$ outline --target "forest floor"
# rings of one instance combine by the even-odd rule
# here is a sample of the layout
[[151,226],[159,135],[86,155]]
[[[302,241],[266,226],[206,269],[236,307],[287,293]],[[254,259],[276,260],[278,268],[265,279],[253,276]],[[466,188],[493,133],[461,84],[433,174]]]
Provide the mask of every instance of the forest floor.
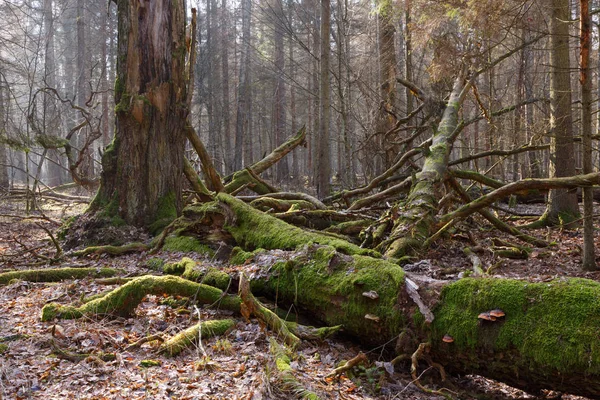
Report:
[[[273,357],[269,350],[269,339],[273,335],[254,320],[248,321],[223,311],[200,309],[190,305],[174,309],[165,298],[149,295],[137,309],[135,317],[127,319],[86,319],[51,322],[40,322],[40,310],[48,302],[75,303],[84,297],[116,287],[103,285],[92,279],[49,283],[14,282],[0,288],[0,345],[7,345],[0,353],[0,399],[287,399],[295,396],[280,391]],[[408,363],[391,367],[389,356],[380,348],[362,348],[345,337],[336,337],[320,343],[304,343],[291,365],[301,384],[324,399],[438,399],[442,396],[423,393],[411,381]],[[437,245],[407,268],[418,270],[427,269],[439,279],[455,279],[461,271],[470,270],[472,265],[463,252],[464,246],[480,245],[484,251],[479,254],[484,268],[492,276],[544,281],[563,276],[578,276],[600,281],[600,272],[586,273],[580,270],[582,238],[581,230],[563,231],[556,229],[535,233],[557,244],[547,249],[534,249],[527,260],[500,259],[488,250],[494,237],[515,241],[472,220],[468,232],[455,234],[454,240]],[[62,219],[83,211],[85,204],[68,205],[47,200],[41,207],[48,219],[25,219],[24,201],[0,200],[0,272],[17,269],[60,267],[114,267],[124,269],[129,276],[156,273],[147,268],[145,262],[150,256],[144,253],[116,257],[96,256],[77,258],[66,256],[60,265],[47,266],[44,257],[53,257],[56,250],[43,226],[55,233]],[[171,358],[157,354],[157,342],[150,342],[135,350],[124,350],[128,345],[150,334],[174,335],[197,321],[216,317],[236,318],[237,325],[225,336],[202,341],[202,345]],[[451,391],[444,392],[454,398],[520,399],[537,397],[478,376],[451,377]],[[368,355],[371,363],[356,371],[353,377],[325,378],[340,362],[355,357],[361,350]],[[116,354],[116,360],[104,362],[93,356],[76,362],[56,356],[52,350],[57,346],[74,352],[89,353],[108,352]],[[439,388],[441,384],[437,371],[427,370],[421,380],[427,387]],[[183,253],[162,253],[157,255],[170,261],[182,259]],[[541,213],[543,206],[520,206],[529,213]],[[160,365],[143,368],[142,360],[156,360]],[[542,397],[551,398],[557,394],[545,393]],[[199,255],[185,254],[199,260]],[[204,263],[217,263],[205,258]],[[562,399],[577,399],[571,395]]]

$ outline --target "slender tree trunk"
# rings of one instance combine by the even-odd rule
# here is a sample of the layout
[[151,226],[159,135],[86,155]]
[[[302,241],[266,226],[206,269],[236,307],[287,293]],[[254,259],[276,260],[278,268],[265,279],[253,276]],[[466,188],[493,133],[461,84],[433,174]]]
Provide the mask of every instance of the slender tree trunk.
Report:
[[[581,127],[583,154],[583,174],[593,173],[592,154],[592,123],[591,100],[592,89],[589,64],[590,62],[591,38],[591,20],[589,10],[589,0],[580,0],[580,77],[581,89],[582,111],[581,116],[582,122]],[[593,221],[593,187],[584,187],[583,192],[584,227],[583,270],[596,270],[597,268],[595,257],[594,228]]]
[[252,162],[252,149],[251,142],[248,137],[249,133],[250,108],[251,100],[250,71],[251,31],[251,12],[252,0],[242,0],[241,4],[242,22],[242,38],[237,100],[237,110],[235,140],[235,155],[233,161],[233,170],[237,171],[242,169],[243,165],[250,165]]
[[[4,191],[8,191],[10,187],[7,162],[8,161],[7,157],[8,153],[6,144],[0,143],[0,190]],[[4,95],[5,91],[4,89],[3,74],[0,74],[0,132],[5,132],[5,125],[6,121],[5,116]],[[0,67],[0,72],[2,71]]]
[[109,65],[108,60],[108,50],[107,46],[108,34],[108,14],[103,10],[101,13],[101,26],[100,30],[101,34],[101,61],[102,65],[101,78],[101,89],[103,92],[101,96],[102,108],[102,122],[101,126],[102,132],[102,144],[104,148],[110,143],[111,137],[109,119],[109,98],[108,69]]
[[312,178],[312,182],[316,187],[318,184],[319,170],[318,172],[319,160],[318,162],[320,143],[320,105],[321,99],[319,94],[319,78],[320,58],[315,55],[319,55],[320,41],[320,13],[319,0],[310,0],[314,15],[311,28],[312,34],[312,51],[314,55],[312,66],[312,92],[316,94],[312,98],[312,128],[311,137],[308,142],[309,144],[309,156],[308,163]]
[[[79,107],[86,108],[86,103],[88,99],[88,81],[87,77],[88,57],[86,38],[86,24],[87,16],[85,10],[85,0],[77,0],[77,81],[76,85],[77,95],[77,104]],[[94,174],[94,166],[90,147],[86,151],[85,159],[80,168],[81,175],[86,178],[91,179]],[[85,128],[80,130],[77,136],[76,141],[78,148],[83,148],[89,129]]]
[[320,69],[320,85],[319,89],[320,97],[320,118],[318,144],[317,173],[317,193],[322,199],[330,194],[331,157],[329,140],[330,136],[330,64],[330,26],[331,4],[330,0],[321,0],[321,37],[320,48],[321,52]]
[[394,118],[389,112],[397,113],[397,95],[396,80],[397,76],[396,59],[396,53],[394,41],[396,30],[395,31],[394,14],[392,4],[387,0],[380,5],[380,10],[378,15],[379,27],[379,46],[378,50],[379,62],[379,73],[380,103],[376,105],[378,107],[377,138],[382,138],[377,142],[381,144],[381,150],[384,157],[382,166],[384,170],[376,170],[377,175],[382,173],[390,166],[397,155],[392,146],[384,142],[385,137],[384,133],[393,129],[395,122]]
[[[284,32],[283,27],[285,23],[285,16],[283,8],[283,0],[273,0],[271,8],[271,20],[274,48],[275,85],[274,102],[274,108],[273,112],[274,120],[273,126],[274,130],[274,148],[280,145],[286,140],[286,90],[284,77],[285,69],[285,61]],[[281,182],[289,176],[289,168],[285,157],[276,166],[276,181]]]
[[[289,86],[290,99],[289,108],[291,123],[291,132],[297,132],[296,98],[295,82],[291,82]],[[294,39],[292,34],[290,31],[287,36],[288,50],[288,66],[289,76],[296,80],[296,72],[294,52]],[[291,177],[293,183],[297,184],[299,181],[299,167],[300,149],[296,149],[291,153],[292,158]],[[290,27],[294,27],[293,19],[294,13],[294,4],[292,0],[288,0],[287,4],[288,10],[288,19]]]
[[116,128],[115,139],[104,154],[100,189],[89,211],[102,210],[119,216],[129,224],[148,227],[159,220],[175,217],[182,205],[181,196],[185,138],[184,130],[188,111],[186,105],[185,59],[186,51],[184,2],[173,2],[166,0],[139,3],[126,0],[117,0],[119,29],[117,67],[117,80],[115,85],[116,117]]
[[[551,36],[550,40],[551,66],[550,96],[551,108],[551,127],[552,131],[551,150],[550,177],[575,176],[575,165],[571,109],[571,98],[569,40],[569,0],[551,0],[551,17],[550,24]],[[550,224],[566,224],[579,217],[577,197],[575,191],[559,190],[551,190],[549,196],[549,203],[546,216]]]
[[223,123],[224,167],[224,172],[229,173],[233,171],[233,149],[231,143],[230,103],[229,92],[229,53],[228,48],[230,44],[229,33],[227,2],[226,0],[222,0],[221,9],[220,34],[221,38],[221,56],[222,78],[222,113]]
[[[411,82],[413,81],[412,60],[412,35],[410,30],[411,18],[411,0],[406,0],[405,5],[405,30],[404,34],[405,44],[405,75],[407,80]],[[407,107],[407,115],[411,113],[414,107],[413,104],[414,101],[412,93],[410,93],[410,89],[406,88]]]
[[[45,86],[57,89],[56,74],[54,35],[54,20],[52,8],[53,0],[44,0],[44,29],[45,41],[44,64],[44,72]],[[51,135],[59,135],[60,123],[56,101],[51,94],[44,94],[43,101],[43,116],[44,121],[43,125],[45,132]],[[60,165],[61,161],[60,151],[53,149],[47,151],[48,163],[48,176],[47,183],[52,186],[63,183],[63,170]]]

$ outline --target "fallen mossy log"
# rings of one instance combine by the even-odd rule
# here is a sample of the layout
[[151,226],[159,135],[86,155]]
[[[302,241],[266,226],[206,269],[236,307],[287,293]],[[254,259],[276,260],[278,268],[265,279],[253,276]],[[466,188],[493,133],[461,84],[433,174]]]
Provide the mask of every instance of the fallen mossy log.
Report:
[[150,249],[146,244],[142,243],[134,242],[136,243],[131,243],[120,246],[107,245],[101,246],[92,246],[84,248],[84,249],[72,252],[72,256],[79,256],[77,257],[93,254],[99,255],[103,254],[116,255],[121,255],[136,252],[141,252],[146,251]]
[[214,305],[220,308],[239,312],[240,306],[239,297],[226,295],[220,289],[174,276],[144,276],[135,279],[101,297],[88,302],[79,307],[51,303],[44,306],[41,312],[41,321],[49,321],[55,318],[68,319],[76,319],[85,316],[107,315],[125,317],[129,317],[147,294],[161,295],[166,294],[190,297],[198,303]]
[[112,277],[124,273],[123,270],[111,268],[53,268],[51,269],[40,269],[12,271],[0,273],[0,284],[7,284],[14,280],[20,280],[32,282],[57,282],[69,279],[96,278],[103,278]]
[[[397,352],[411,354],[423,341],[431,344],[430,357],[435,362],[441,362],[449,372],[464,374],[479,374],[531,392],[548,389],[591,397],[600,397],[600,342],[596,339],[600,328],[600,284],[586,279],[563,279],[550,282],[536,283],[506,279],[468,278],[453,282],[426,278],[420,281],[418,290],[435,317],[430,325],[406,292],[405,272],[395,264],[365,256],[344,256],[330,247],[314,246],[303,251],[290,253],[288,262],[276,261],[265,264],[266,256],[258,263],[270,273],[254,277],[252,289],[276,295],[281,304],[291,304],[308,311],[326,324],[343,324],[345,332],[370,345],[391,343],[390,351],[395,343]],[[505,315],[494,321],[479,319],[478,315],[500,308]],[[451,336],[451,342],[444,341],[445,334]]]

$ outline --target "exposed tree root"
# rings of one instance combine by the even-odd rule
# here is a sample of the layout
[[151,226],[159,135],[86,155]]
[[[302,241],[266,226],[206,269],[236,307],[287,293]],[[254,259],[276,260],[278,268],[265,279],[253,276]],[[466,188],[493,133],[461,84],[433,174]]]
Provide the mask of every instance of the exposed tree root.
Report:
[[280,382],[279,386],[282,391],[292,393],[299,398],[307,400],[319,400],[318,395],[304,387],[295,376],[290,364],[291,362],[289,357],[286,352],[286,350],[273,339],[271,339],[270,344],[271,352],[275,358],[275,362],[278,374],[278,381]]
[[131,315],[136,308],[147,294],[160,295],[164,294],[186,296],[202,304],[216,305],[220,308],[239,312],[240,306],[240,301],[238,297],[225,295],[221,290],[210,286],[193,282],[174,276],[144,276],[135,279],[99,298],[93,300],[79,307],[67,306],[55,303],[51,303],[44,306],[41,313],[41,321],[48,321],[55,318],[68,319],[80,318],[84,316],[107,315],[127,317]]
[[418,369],[418,364],[420,359],[426,360],[430,366],[430,367],[438,369],[441,377],[442,382],[446,380],[446,374],[444,369],[442,365],[438,363],[433,362],[429,356],[429,352],[431,348],[430,343],[421,343],[415,352],[411,355],[411,375],[413,379],[412,383],[418,387],[425,392],[434,394],[438,394],[443,395],[441,391],[427,388],[420,383],[420,379],[417,375]]
[[223,334],[235,326],[235,321],[231,319],[226,319],[222,320],[212,320],[199,323],[179,333],[171,338],[166,340],[161,346],[159,351],[167,354],[171,356],[175,356],[185,349],[200,342],[201,340],[215,336],[218,336]]
[[124,274],[123,270],[111,268],[58,268],[54,269],[40,269],[28,270],[12,271],[0,273],[0,284],[7,284],[13,280],[21,280],[33,282],[56,282],[69,279],[98,278],[112,277],[119,274]]
[[81,353],[75,352],[65,349],[60,348],[52,341],[52,353],[56,355],[59,358],[67,360],[73,362],[79,362],[86,359],[90,359],[92,362],[100,364],[107,361],[112,361],[116,359],[116,355],[113,353]]
[[[275,199],[286,200],[302,200],[313,204],[315,209],[325,210],[328,207],[324,204],[318,199],[305,193],[297,192],[278,192],[276,193],[271,193],[266,196],[271,198]],[[251,202],[255,200],[259,199],[265,196],[238,196],[240,200]]]
[[313,203],[303,200],[297,200],[277,199],[272,197],[264,196],[250,202],[250,205],[262,211],[269,211],[271,210],[275,212],[287,212],[291,210],[312,210],[316,208]]
[[264,324],[274,331],[278,337],[282,337],[285,343],[293,349],[295,349],[300,343],[300,339],[290,331],[284,321],[279,318],[276,314],[262,305],[252,294],[250,290],[250,286],[247,278],[243,273],[240,277],[239,290],[239,295],[243,302],[241,309],[242,314],[245,318],[249,319],[251,315],[255,316]]
[[129,351],[135,349],[140,348],[143,344],[148,343],[153,341],[157,341],[164,342],[164,338],[162,334],[153,334],[155,335],[150,335],[143,338],[129,345],[125,348],[125,351]]
[[367,356],[363,353],[359,351],[358,355],[348,361],[342,365],[336,368],[326,376],[327,378],[336,376],[340,375],[345,372],[350,370],[354,367],[364,363],[368,362]]
[[146,244],[135,242],[137,243],[130,243],[120,246],[114,246],[110,245],[102,246],[91,246],[84,249],[72,252],[72,255],[80,257],[91,254],[101,255],[99,254],[121,255],[129,253],[140,252],[146,251],[150,249]]

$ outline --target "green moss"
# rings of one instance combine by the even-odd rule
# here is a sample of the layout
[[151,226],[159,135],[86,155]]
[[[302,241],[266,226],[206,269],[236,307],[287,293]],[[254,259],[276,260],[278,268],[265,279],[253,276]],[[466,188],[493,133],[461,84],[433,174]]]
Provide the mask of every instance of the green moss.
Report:
[[100,278],[111,277],[123,272],[122,270],[110,268],[59,268],[55,269],[40,269],[12,271],[0,273],[0,284],[6,284],[14,280],[21,280],[33,282],[56,282],[71,279],[80,279],[89,277]]
[[177,208],[176,204],[177,202],[176,195],[172,191],[158,200],[158,207],[155,216],[154,221],[149,226],[149,231],[154,235],[159,233],[168,225],[177,218]]
[[358,254],[379,256],[379,253],[369,249],[363,249],[344,240],[335,238],[322,234],[305,231],[255,209],[230,195],[219,193],[216,198],[230,207],[237,216],[235,224],[226,226],[226,229],[242,247],[249,249],[263,248],[268,249],[294,249],[312,243],[331,246],[346,254]]
[[157,360],[141,360],[139,364],[140,367],[145,368],[156,367],[161,366],[161,362]]
[[213,267],[210,267],[202,269],[197,267],[197,263],[190,258],[184,257],[178,262],[166,263],[163,269],[164,274],[179,275],[186,279],[196,282],[198,282],[225,290],[229,287],[231,279],[228,274]]
[[[347,256],[336,252],[333,247],[321,246],[309,249],[305,255],[290,262],[280,262],[270,267],[273,275],[264,285],[264,289],[285,301],[294,303],[302,308],[320,311],[317,317],[329,325],[343,324],[347,333],[366,338],[372,338],[373,342],[385,340],[398,334],[404,323],[404,318],[397,304],[398,293],[403,290],[404,280],[404,272],[399,266],[384,260],[359,255]],[[375,300],[365,297],[362,293],[372,291],[378,292],[379,298]],[[364,318],[368,314],[378,317],[379,322]]]
[[195,261],[187,257],[183,257],[180,261],[174,262],[166,263],[163,268],[163,273],[171,275],[176,275],[180,276],[184,274],[188,270],[193,269],[196,265]]
[[125,317],[129,317],[145,296],[149,294],[161,295],[165,294],[192,297],[201,304],[215,304],[224,309],[239,311],[240,302],[239,298],[231,296],[224,296],[222,291],[216,288],[173,276],[144,276],[135,279],[110,292],[103,297],[95,299],[79,307],[65,306],[55,303],[48,304],[43,307],[41,315],[42,321],[48,321],[55,318],[72,319],[79,318],[83,316],[109,315]]
[[154,271],[163,271],[163,268],[166,262],[162,259],[157,257],[153,257],[145,261],[143,265],[147,268]]
[[8,351],[8,347],[9,348],[7,344],[0,343],[0,354],[3,354]]
[[170,251],[193,252],[200,254],[204,254],[210,257],[214,256],[214,251],[207,245],[202,243],[197,239],[193,237],[189,236],[177,236],[169,235],[165,240],[163,247],[164,250]]
[[[445,333],[453,336],[455,340],[451,348],[463,357],[469,353],[515,351],[520,354],[514,368],[566,371],[582,371],[597,375],[600,371],[600,343],[597,338],[600,327],[600,284],[586,279],[563,279],[545,283],[531,283],[513,280],[495,279],[469,279],[461,280],[445,288],[432,327],[433,343],[441,343],[441,338]],[[494,322],[478,323],[477,314],[499,307],[506,313],[506,317]]]
[[121,97],[119,102],[115,107],[115,113],[119,114],[120,113],[126,113],[130,111],[131,107],[131,99],[132,99],[131,95],[125,92],[122,92]]
[[116,100],[119,101],[121,97],[125,90],[125,86],[122,80],[120,80],[118,76],[115,80],[114,91],[114,95]]
[[171,356],[179,354],[180,352],[198,342],[200,337],[204,340],[214,336],[218,336],[223,334],[235,326],[235,321],[230,319],[226,319],[222,320],[212,320],[203,322],[195,325],[181,332],[165,342],[161,347],[161,351]]
[[242,265],[247,261],[253,259],[255,255],[264,251],[265,250],[260,248],[250,252],[245,251],[241,248],[237,246],[233,248],[229,262],[230,264],[235,265]]
[[209,267],[208,270],[204,276],[201,281],[203,283],[220,289],[226,291],[229,287],[231,282],[231,278],[228,274],[213,267]]
[[58,230],[57,234],[57,238],[60,240],[65,240],[67,234],[72,225],[77,221],[78,216],[72,216],[68,218],[64,220],[64,221]]

